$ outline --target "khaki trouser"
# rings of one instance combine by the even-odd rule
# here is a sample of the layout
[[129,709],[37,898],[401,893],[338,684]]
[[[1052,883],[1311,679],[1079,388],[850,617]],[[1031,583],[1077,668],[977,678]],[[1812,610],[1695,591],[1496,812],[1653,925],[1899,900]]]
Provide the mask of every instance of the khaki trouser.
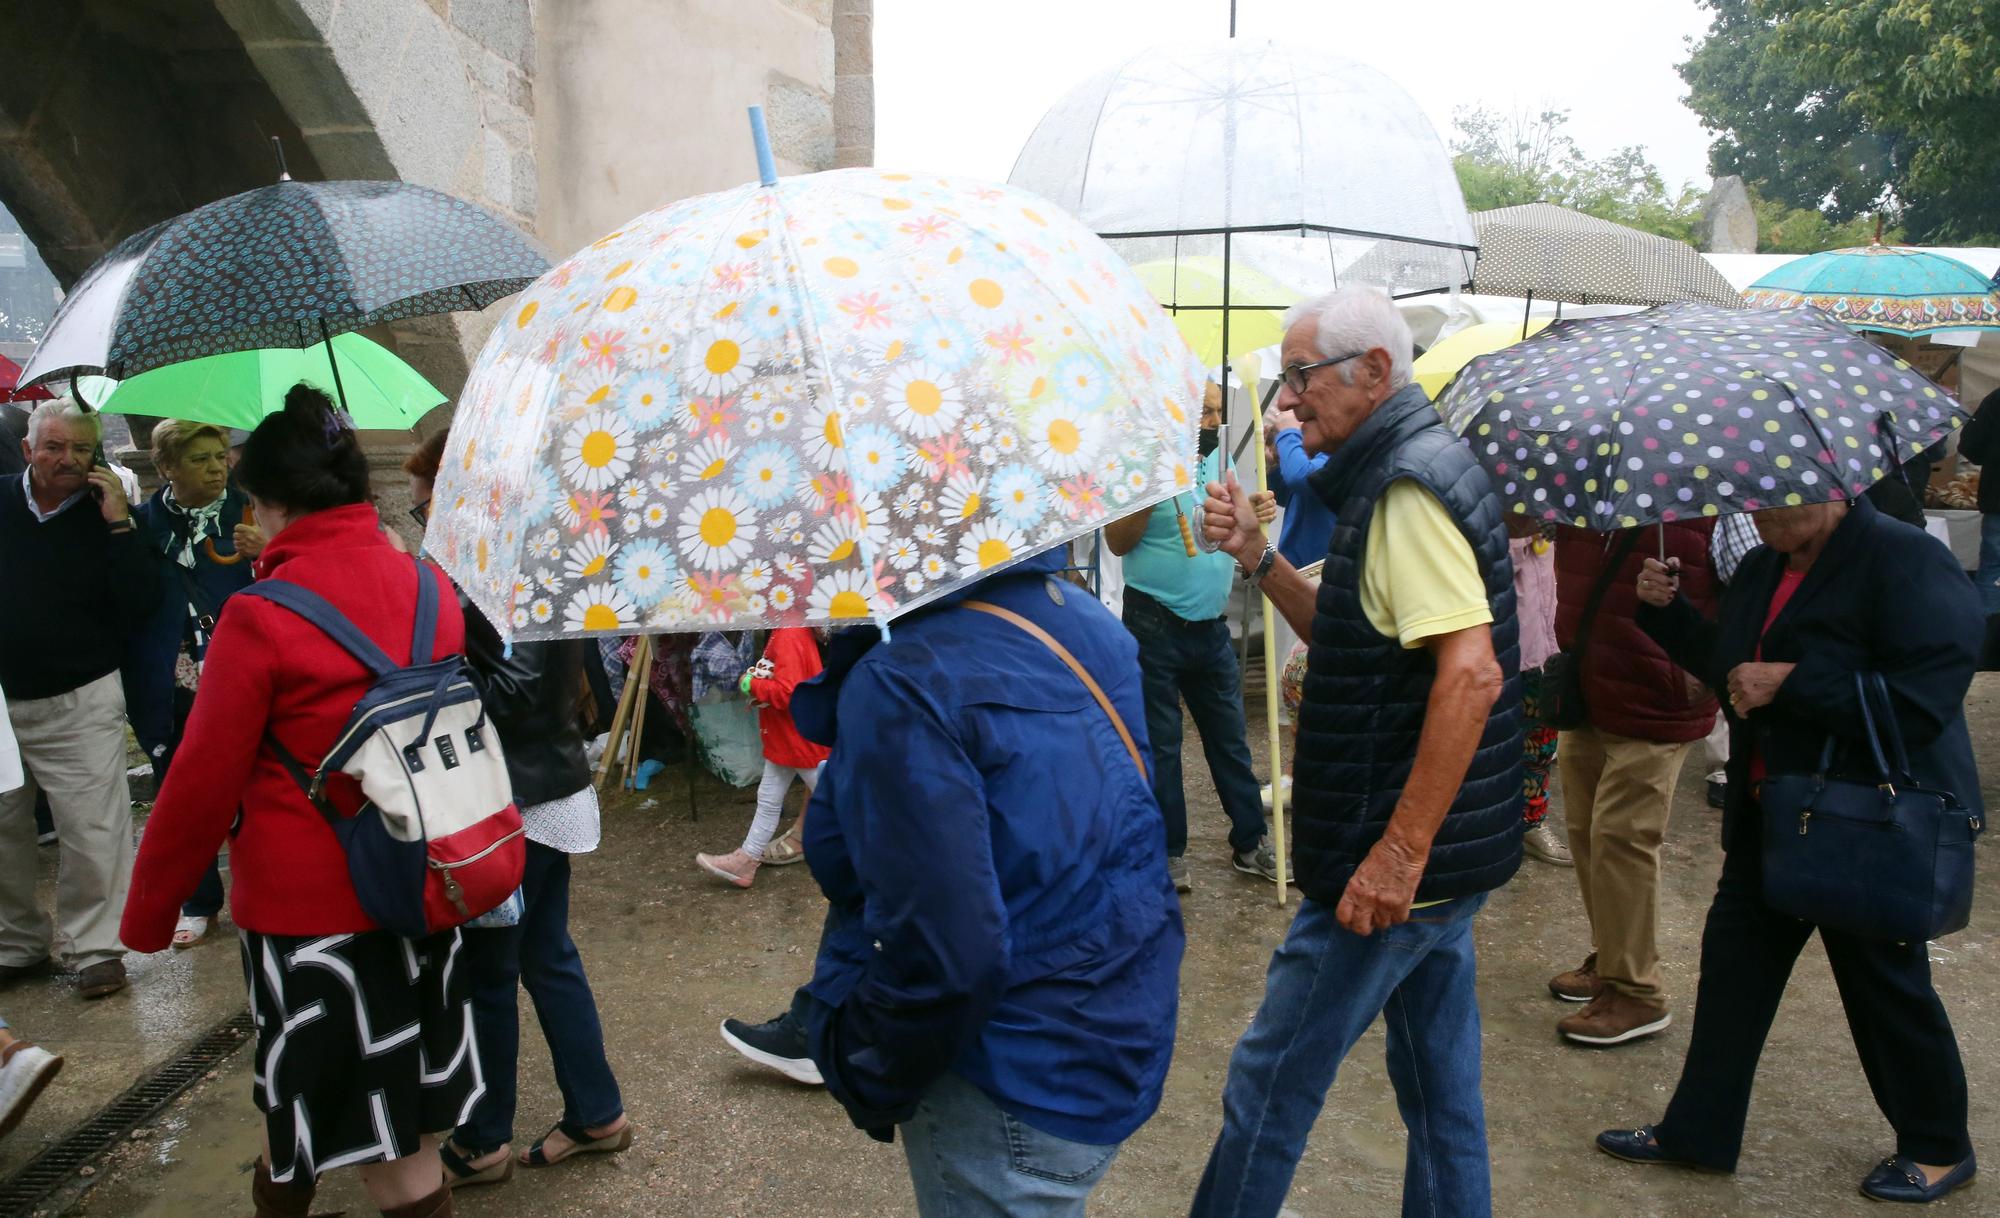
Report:
[[1560,734],[1558,760],[1571,852],[1597,956],[1597,972],[1609,988],[1652,1001],[1662,1001],[1657,939],[1660,854],[1681,764],[1692,746],[1631,739],[1586,727]]
[[134,859],[132,816],[126,766],[125,703],[119,677],[115,672],[69,693],[46,699],[8,701],[7,710],[30,783],[0,796],[0,965],[31,965],[51,952],[56,926],[37,900],[38,857],[34,807],[37,786],[49,797],[60,848],[55,910],[69,964],[78,969],[122,957],[119,931]]

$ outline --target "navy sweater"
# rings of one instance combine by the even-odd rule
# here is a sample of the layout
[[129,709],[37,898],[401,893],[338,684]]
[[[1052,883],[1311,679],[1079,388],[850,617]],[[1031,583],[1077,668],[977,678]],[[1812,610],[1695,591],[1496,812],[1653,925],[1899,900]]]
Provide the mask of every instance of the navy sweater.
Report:
[[129,633],[140,626],[160,601],[160,567],[137,530],[112,534],[95,502],[87,495],[45,523],[35,520],[21,476],[0,479],[0,689],[13,701],[49,698],[78,689],[119,669]]

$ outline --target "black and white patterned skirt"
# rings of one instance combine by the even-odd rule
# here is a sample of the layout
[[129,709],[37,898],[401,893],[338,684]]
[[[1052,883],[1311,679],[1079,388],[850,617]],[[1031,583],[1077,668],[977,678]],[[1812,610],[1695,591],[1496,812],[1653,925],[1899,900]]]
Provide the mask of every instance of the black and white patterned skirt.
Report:
[[468,981],[460,965],[461,935],[456,929],[413,941],[383,931],[321,936],[289,936],[240,931],[246,983],[258,1037],[254,1099],[265,1116],[273,1180],[311,1179],[336,1168],[395,1159],[417,1153],[421,1135],[451,1129],[463,1122],[486,1088],[474,1036]]

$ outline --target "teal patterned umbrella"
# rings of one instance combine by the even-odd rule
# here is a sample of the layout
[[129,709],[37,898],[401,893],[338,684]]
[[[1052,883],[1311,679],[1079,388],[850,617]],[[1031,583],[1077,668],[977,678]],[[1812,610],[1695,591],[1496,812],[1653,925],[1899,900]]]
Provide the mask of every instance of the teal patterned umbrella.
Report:
[[1790,261],[1756,282],[1742,294],[1752,308],[1792,308],[1807,305],[1820,309],[1853,328],[1917,337],[1950,330],[2000,331],[2000,298],[1993,282],[1965,262],[1915,247],[1876,245],[1827,251]]

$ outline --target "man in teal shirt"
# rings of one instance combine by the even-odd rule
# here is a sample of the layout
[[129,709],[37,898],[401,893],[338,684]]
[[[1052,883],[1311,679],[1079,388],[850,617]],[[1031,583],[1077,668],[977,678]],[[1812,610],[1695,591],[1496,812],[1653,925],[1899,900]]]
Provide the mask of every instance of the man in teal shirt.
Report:
[[[1138,642],[1149,740],[1153,756],[1153,790],[1165,816],[1170,871],[1180,892],[1191,888],[1186,861],[1187,814],[1182,775],[1183,699],[1196,724],[1210,773],[1231,824],[1229,840],[1236,870],[1275,880],[1276,856],[1267,838],[1260,793],[1249,750],[1239,667],[1224,614],[1236,563],[1221,551],[1188,553],[1194,498],[1190,492],[1115,522],[1104,529],[1108,546],[1124,559],[1124,624]],[[1221,478],[1219,389],[1211,384],[1201,420],[1201,463],[1190,485],[1198,488]]]

